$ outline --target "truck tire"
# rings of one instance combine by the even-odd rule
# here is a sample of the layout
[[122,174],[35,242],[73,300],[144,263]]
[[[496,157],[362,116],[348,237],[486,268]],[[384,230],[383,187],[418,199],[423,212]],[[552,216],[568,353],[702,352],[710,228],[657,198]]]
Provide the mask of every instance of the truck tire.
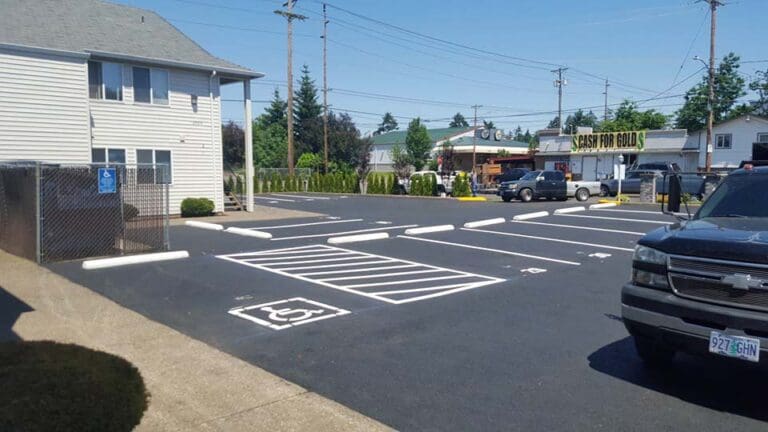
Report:
[[646,366],[654,368],[667,366],[671,364],[675,356],[675,352],[674,350],[662,347],[654,340],[647,337],[635,335],[633,336],[637,352],[640,357],[646,365]]
[[582,202],[588,200],[590,196],[589,190],[585,188],[580,188],[575,192],[575,196],[576,200]]
[[502,196],[502,200],[505,202],[511,202],[512,198],[511,196],[503,195]]
[[605,185],[601,185],[600,188],[600,197],[607,197],[610,195],[610,191],[609,187]]
[[518,194],[520,201],[525,202],[530,202],[533,198],[533,193],[531,189],[527,188],[521,190]]

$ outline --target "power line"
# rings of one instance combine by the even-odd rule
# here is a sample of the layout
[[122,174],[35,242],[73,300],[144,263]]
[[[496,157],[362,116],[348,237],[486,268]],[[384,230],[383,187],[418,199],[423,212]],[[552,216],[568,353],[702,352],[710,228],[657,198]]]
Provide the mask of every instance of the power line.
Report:
[[683,69],[686,63],[689,61],[691,52],[703,29],[707,19],[709,16],[710,12],[708,9],[705,13],[700,25],[684,56],[680,66],[672,82],[672,85],[675,85],[679,76]]

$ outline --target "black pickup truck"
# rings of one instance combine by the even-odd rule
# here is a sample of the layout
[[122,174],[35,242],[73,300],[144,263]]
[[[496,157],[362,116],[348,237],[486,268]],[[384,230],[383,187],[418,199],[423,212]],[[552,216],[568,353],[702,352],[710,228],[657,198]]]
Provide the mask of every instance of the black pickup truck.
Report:
[[[692,218],[648,233],[637,243],[632,266],[632,280],[623,286],[621,297],[623,322],[634,339],[639,356],[649,364],[658,365],[670,362],[677,351],[719,355],[754,362],[768,363],[768,168],[747,166],[728,175]],[[681,189],[679,184],[670,188],[670,210],[679,210],[679,196]]]

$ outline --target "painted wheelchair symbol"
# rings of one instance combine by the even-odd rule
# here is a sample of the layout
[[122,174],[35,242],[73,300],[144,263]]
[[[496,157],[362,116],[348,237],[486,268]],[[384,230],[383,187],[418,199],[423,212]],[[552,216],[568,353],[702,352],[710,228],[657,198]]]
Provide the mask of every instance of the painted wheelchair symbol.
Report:
[[323,309],[312,310],[308,309],[292,309],[290,308],[276,309],[270,306],[260,308],[260,310],[269,313],[269,318],[271,321],[282,322],[291,322],[302,321],[310,318],[314,315],[318,315],[324,313]]

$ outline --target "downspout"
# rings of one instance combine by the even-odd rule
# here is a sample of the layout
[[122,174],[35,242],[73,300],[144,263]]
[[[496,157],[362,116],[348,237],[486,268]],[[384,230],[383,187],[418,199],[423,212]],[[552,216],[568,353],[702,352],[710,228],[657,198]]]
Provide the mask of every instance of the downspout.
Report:
[[[209,80],[209,110],[210,132],[211,151],[212,155],[211,159],[213,168],[212,174],[216,179],[216,150],[215,139],[214,118],[213,114],[214,106],[213,81],[216,78],[217,74],[216,70],[213,70],[210,75]],[[218,189],[222,185],[217,185],[214,180],[214,185],[213,196],[217,206],[224,201],[219,199]]]

